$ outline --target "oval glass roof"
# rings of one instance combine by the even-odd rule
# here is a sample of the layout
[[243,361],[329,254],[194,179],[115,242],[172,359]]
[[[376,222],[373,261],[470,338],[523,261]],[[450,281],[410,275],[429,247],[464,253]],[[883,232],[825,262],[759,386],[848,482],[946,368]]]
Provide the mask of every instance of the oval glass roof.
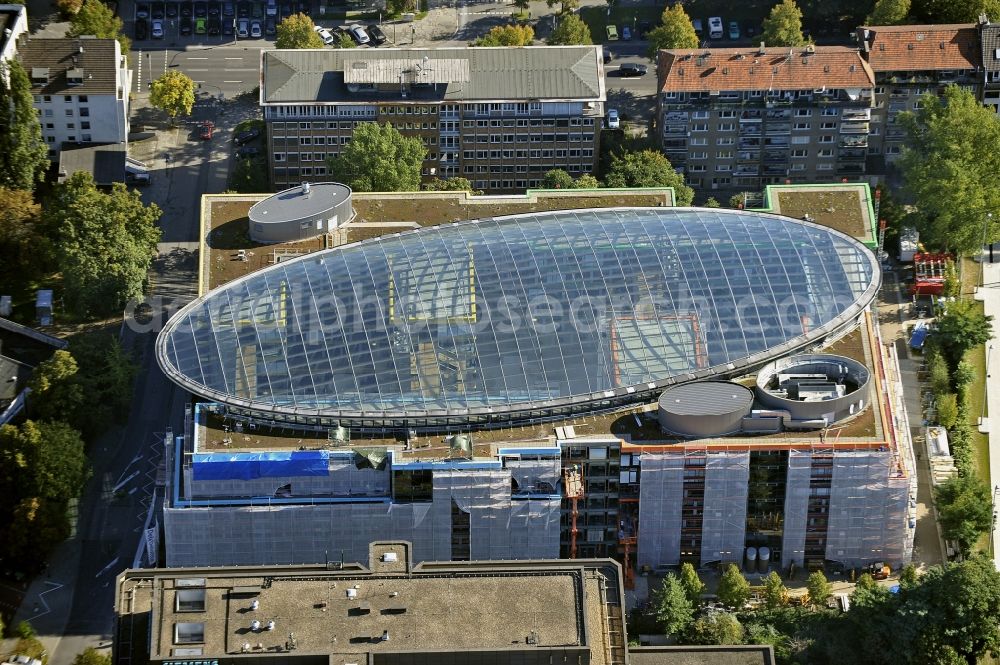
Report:
[[587,404],[756,364],[811,343],[856,317],[875,295],[880,277],[874,255],[854,238],[820,226],[774,215],[719,209],[641,208],[551,212],[428,227],[312,254],[274,266],[229,283],[188,305],[172,319],[158,339],[158,360],[171,379],[195,393],[224,403],[272,414],[379,418],[484,413],[521,413],[534,417],[561,404]]

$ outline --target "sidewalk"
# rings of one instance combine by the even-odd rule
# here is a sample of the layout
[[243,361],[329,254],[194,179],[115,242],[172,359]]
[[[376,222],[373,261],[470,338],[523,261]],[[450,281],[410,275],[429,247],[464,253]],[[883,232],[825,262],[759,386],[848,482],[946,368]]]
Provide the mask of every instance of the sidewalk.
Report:
[[[993,485],[995,499],[996,487],[1000,480],[1000,388],[995,377],[1000,377],[1000,353],[992,353],[993,346],[1000,346],[1000,292],[1000,263],[987,263],[982,263],[983,277],[983,285],[977,289],[975,299],[983,302],[985,314],[994,318],[994,335],[992,340],[987,343],[986,390],[986,416],[980,429],[988,428],[989,452],[989,482]],[[1000,524],[995,518],[992,536],[993,543],[1000,543]],[[997,569],[1000,570],[1000,548],[994,547],[994,559]],[[994,414],[998,415],[997,422],[991,423]]]

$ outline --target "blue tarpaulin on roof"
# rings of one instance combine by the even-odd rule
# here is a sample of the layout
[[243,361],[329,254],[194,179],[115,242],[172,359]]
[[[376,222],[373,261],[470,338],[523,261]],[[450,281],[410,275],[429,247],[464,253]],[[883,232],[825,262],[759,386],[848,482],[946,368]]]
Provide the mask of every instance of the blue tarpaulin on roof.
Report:
[[286,452],[199,454],[193,455],[193,468],[194,480],[249,480],[257,478],[283,477],[324,476],[329,474],[329,451],[290,451]]

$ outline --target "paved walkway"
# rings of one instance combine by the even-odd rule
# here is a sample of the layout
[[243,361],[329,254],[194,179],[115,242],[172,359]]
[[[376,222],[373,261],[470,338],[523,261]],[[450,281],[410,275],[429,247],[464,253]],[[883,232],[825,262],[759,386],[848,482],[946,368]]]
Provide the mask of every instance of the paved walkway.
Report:
[[[994,337],[987,345],[986,390],[987,416],[981,429],[988,429],[989,451],[989,479],[994,489],[994,506],[996,498],[997,486],[1000,482],[1000,384],[997,377],[1000,377],[1000,352],[992,353],[993,347],[1000,347],[1000,263],[986,263],[982,266],[983,274],[983,286],[977,289],[976,298],[984,303],[984,312],[994,318]],[[1000,521],[995,519],[992,537],[993,543],[1000,543]],[[993,554],[996,566],[1000,571],[1000,547],[994,547]]]

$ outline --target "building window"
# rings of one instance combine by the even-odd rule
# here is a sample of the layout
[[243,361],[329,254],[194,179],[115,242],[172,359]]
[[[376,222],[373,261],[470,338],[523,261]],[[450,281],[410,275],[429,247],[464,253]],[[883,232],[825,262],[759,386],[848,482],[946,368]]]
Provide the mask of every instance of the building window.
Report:
[[718,131],[727,132],[734,131],[735,127],[734,123],[718,123]]
[[696,132],[706,132],[708,129],[707,123],[694,123],[691,127],[691,131]]
[[84,142],[91,142],[92,140],[92,135],[88,134],[83,134],[80,139]]
[[174,628],[174,644],[195,644],[204,643],[204,622],[184,622],[182,623],[175,623]]
[[795,149],[791,151],[791,156],[800,158],[808,156],[808,151],[804,149]]
[[708,153],[704,151],[698,151],[696,152],[691,152],[689,156],[691,160],[692,159],[707,159]]
[[47,95],[46,94],[43,98],[44,102],[47,103],[51,103],[52,99],[51,96]]
[[812,109],[796,109],[795,113],[795,117],[811,117],[812,113]]
[[727,146],[734,145],[735,141],[734,137],[725,137],[717,139],[716,144],[718,146]]
[[819,137],[819,143],[833,143],[835,138],[831,135],[823,135]]
[[84,130],[89,130],[91,127],[89,121],[82,121],[80,124],[80,128]]
[[74,130],[75,128],[75,123],[67,123],[66,128],[68,130]]
[[64,111],[66,117],[73,117],[74,113],[73,114],[73,109],[66,109],[65,112]]
[[205,604],[206,592],[204,588],[196,588],[192,589],[178,589],[176,592],[176,612],[201,612],[205,611]]
[[708,140],[707,138],[702,137],[700,138],[694,138],[690,139],[689,146],[707,146]]
[[85,107],[81,107],[79,110],[81,118],[82,117],[89,117],[89,108]]
[[88,103],[88,96],[86,95],[80,95],[78,99],[79,103]]

